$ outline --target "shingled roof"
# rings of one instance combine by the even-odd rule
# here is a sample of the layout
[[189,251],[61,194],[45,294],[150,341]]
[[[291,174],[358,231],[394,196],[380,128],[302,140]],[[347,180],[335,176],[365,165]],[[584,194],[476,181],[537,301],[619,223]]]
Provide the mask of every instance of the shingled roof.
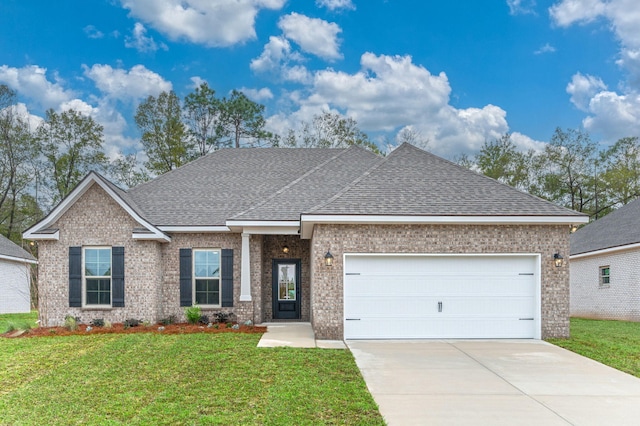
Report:
[[28,252],[2,235],[0,235],[0,256],[5,257],[12,258],[19,261],[35,261],[35,258]]
[[574,255],[623,246],[640,243],[640,198],[623,206],[600,219],[594,221],[575,232],[571,237],[570,242],[570,247],[571,255]]
[[306,213],[321,215],[431,216],[571,216],[582,217],[583,215],[520,191],[408,144],[403,144],[391,153],[380,163],[366,172],[350,185],[326,202],[312,209]]

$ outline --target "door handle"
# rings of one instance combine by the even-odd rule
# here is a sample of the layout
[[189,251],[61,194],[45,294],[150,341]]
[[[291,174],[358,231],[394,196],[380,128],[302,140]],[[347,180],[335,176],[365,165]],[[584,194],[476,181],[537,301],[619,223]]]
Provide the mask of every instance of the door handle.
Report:
[[438,312],[442,312],[443,304],[442,302],[438,302]]

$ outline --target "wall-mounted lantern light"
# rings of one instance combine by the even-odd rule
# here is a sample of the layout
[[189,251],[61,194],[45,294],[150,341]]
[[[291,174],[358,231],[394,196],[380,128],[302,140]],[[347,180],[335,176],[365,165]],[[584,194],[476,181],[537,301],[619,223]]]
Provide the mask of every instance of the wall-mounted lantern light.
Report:
[[283,245],[282,251],[284,254],[288,254],[290,249],[289,248],[289,247],[285,245],[284,247]]
[[324,257],[326,267],[327,266],[332,266],[334,258],[330,251],[327,251],[327,252]]
[[563,256],[559,253],[555,253],[554,256],[554,263],[556,267],[560,267],[563,266]]
[[575,233],[577,230],[578,229],[577,224],[576,226],[575,224],[571,226],[570,231],[571,233]]

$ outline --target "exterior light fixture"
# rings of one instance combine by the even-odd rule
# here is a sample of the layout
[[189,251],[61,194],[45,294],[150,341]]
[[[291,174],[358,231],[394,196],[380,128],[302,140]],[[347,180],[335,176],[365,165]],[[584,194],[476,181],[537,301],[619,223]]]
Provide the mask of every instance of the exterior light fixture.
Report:
[[555,253],[554,256],[554,263],[556,267],[561,267],[563,264],[563,256],[559,253]]
[[573,224],[575,225],[572,225],[570,231],[571,233],[575,233],[576,232],[578,228],[577,225]]
[[332,266],[334,257],[333,256],[328,250],[324,257],[326,267],[327,266]]
[[288,254],[289,252],[289,247],[285,245],[284,247],[283,245],[282,251],[284,254]]

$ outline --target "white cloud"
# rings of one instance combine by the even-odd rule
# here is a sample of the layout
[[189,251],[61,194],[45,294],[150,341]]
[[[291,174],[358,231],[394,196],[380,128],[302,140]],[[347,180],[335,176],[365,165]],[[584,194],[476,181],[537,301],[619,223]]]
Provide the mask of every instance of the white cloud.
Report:
[[73,98],[76,94],[71,90],[64,89],[62,80],[54,74],[55,83],[47,79],[47,69],[36,65],[31,65],[20,68],[10,67],[3,64],[0,68],[0,81],[19,93],[21,96],[25,96],[33,100],[43,108],[57,108],[60,104]]
[[264,46],[263,51],[259,57],[252,60],[250,64],[250,68],[257,73],[269,74],[285,81],[289,81],[301,83],[308,83],[311,79],[311,75],[304,66],[297,64],[291,64],[303,61],[305,59],[297,52],[293,51],[290,43],[286,38],[271,36],[268,43]]
[[283,7],[285,0],[121,0],[122,6],[130,11],[131,15],[147,23],[173,40],[186,40],[193,43],[211,46],[229,46],[256,38],[254,25],[256,16],[261,9],[268,9],[277,10]]
[[510,135],[512,141],[518,149],[524,152],[529,150],[533,150],[536,152],[543,152],[547,143],[542,141],[538,141],[531,138],[530,137],[518,132],[512,132]]
[[189,88],[194,89],[200,86],[204,83],[207,83],[207,81],[199,76],[194,76],[190,78],[190,82],[191,80],[192,84],[188,86]]
[[535,14],[535,10],[536,2],[535,0],[507,0],[507,4],[509,8],[510,15],[529,14]]
[[538,50],[534,51],[534,55],[538,55],[546,53],[554,53],[556,50],[557,49],[548,43],[544,44],[546,45],[541,46]]
[[481,108],[456,109],[449,104],[451,91],[447,76],[443,72],[435,76],[423,67],[412,63],[411,56],[389,56],[366,53],[361,56],[361,70],[353,74],[331,70],[324,70],[315,73],[313,81],[307,92],[297,91],[290,94],[289,99],[296,109],[289,114],[282,113],[268,118],[269,129],[277,132],[297,126],[301,120],[308,121],[315,115],[324,111],[337,112],[355,119],[362,130],[390,132],[406,126],[413,126],[424,138],[430,141],[430,149],[443,155],[452,155],[463,151],[478,150],[485,140],[499,137],[509,130],[505,111],[495,105],[487,105]]
[[600,78],[589,75],[584,75],[580,73],[577,73],[573,75],[571,82],[567,85],[566,90],[571,96],[570,100],[577,108],[584,111],[588,111],[590,101],[598,92],[607,88],[603,81]]
[[640,136],[640,95],[636,92],[621,95],[610,91],[601,91],[594,96],[590,101],[589,106],[589,111],[591,115],[583,120],[583,126],[589,131],[601,133],[605,141],[612,142],[620,138],[630,136]]
[[259,102],[265,100],[272,99],[274,96],[270,89],[265,87],[266,88],[256,89],[243,87],[239,90],[244,93],[247,97],[256,102]]
[[123,101],[135,100],[139,100],[150,95],[156,95],[163,91],[168,91],[172,89],[172,84],[164,79],[158,74],[149,70],[144,65],[135,65],[128,71],[124,69],[113,68],[109,65],[94,64],[91,68],[84,66],[84,74],[89,78],[94,81],[99,90],[109,97]]
[[94,25],[87,25],[87,26],[83,28],[83,30],[89,39],[99,39],[104,37],[104,33],[103,33],[97,29]]
[[278,25],[283,32],[285,37],[297,43],[303,51],[310,53],[327,60],[334,60],[343,57],[339,51],[339,41],[337,36],[342,30],[337,24],[325,21],[321,19],[311,18],[294,12],[284,16],[279,20]]
[[605,13],[606,5],[602,0],[562,0],[549,8],[550,15],[555,24],[564,27],[571,25],[576,22],[589,23]]
[[136,22],[131,36],[125,36],[125,47],[130,48],[134,48],[140,52],[154,52],[160,49],[167,51],[168,49],[167,45],[163,43],[156,43],[154,39],[146,36],[146,29],[142,23]]
[[325,7],[331,11],[340,9],[349,10],[355,10],[356,8],[352,1],[353,0],[316,0],[316,5],[319,7]]

